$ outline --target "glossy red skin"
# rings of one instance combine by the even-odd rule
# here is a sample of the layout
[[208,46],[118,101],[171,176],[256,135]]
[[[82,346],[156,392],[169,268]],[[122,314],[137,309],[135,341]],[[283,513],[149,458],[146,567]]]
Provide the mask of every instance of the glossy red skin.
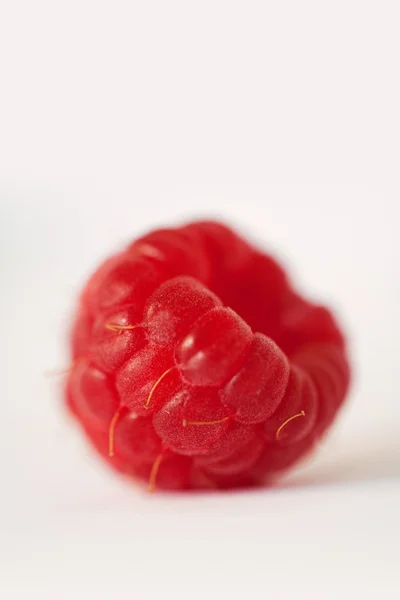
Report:
[[81,295],[72,333],[72,365],[66,389],[66,402],[94,446],[112,467],[123,473],[148,482],[160,489],[230,488],[262,484],[271,480],[309,453],[334,420],[346,396],[350,377],[344,338],[333,316],[326,308],[310,303],[295,292],[285,272],[273,258],[261,252],[225,226],[212,222],[196,222],[179,228],[153,231],[132,243],[126,250],[105,261],[89,280]]

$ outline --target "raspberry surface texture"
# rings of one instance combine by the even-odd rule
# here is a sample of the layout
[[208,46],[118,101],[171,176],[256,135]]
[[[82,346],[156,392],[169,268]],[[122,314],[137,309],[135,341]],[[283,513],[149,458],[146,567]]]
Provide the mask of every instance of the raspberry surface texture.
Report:
[[66,402],[95,448],[114,469],[145,482],[150,491],[157,489],[231,488],[267,484],[311,452],[332,423],[346,396],[350,376],[344,337],[331,313],[324,307],[309,302],[295,291],[285,272],[275,259],[254,247],[224,225],[214,222],[196,222],[174,229],[158,229],[136,240],[124,250],[105,261],[90,278],[81,294],[71,336],[72,360],[66,387]]

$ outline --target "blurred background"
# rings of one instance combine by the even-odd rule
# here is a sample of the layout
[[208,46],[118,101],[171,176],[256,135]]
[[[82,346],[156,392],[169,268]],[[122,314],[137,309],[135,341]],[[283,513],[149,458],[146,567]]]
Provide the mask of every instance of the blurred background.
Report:
[[[400,162],[399,9],[396,2],[201,2],[26,2],[0,2],[0,372],[3,424],[0,439],[0,596],[6,598],[76,599],[143,598],[220,598],[265,593],[276,599],[315,599],[399,597],[398,542],[400,531],[400,407],[398,385],[400,318],[399,166]],[[218,217],[277,255],[304,293],[333,307],[348,335],[355,376],[347,405],[320,453],[290,475],[274,490],[203,496],[146,495],[100,465],[62,409],[62,375],[48,374],[68,367],[67,329],[78,291],[99,261],[137,235],[158,226],[178,224],[198,217]]]

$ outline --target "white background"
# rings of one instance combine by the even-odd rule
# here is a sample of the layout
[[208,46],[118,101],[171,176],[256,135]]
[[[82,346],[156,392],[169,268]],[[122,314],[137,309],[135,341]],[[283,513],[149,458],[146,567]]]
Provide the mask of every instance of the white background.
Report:
[[[54,599],[259,598],[282,599],[399,598],[400,471],[400,409],[398,378],[400,354],[399,197],[400,125],[398,2],[319,2],[200,2],[0,1],[0,381],[1,385],[0,488],[0,598]],[[308,465],[289,475],[276,490],[203,496],[148,495],[109,472],[99,463],[62,411],[61,378],[44,376],[49,369],[68,367],[65,333],[76,292],[101,258],[143,230],[199,216],[219,216],[277,252],[303,291],[334,306],[349,336],[355,376],[349,402],[325,446]]]

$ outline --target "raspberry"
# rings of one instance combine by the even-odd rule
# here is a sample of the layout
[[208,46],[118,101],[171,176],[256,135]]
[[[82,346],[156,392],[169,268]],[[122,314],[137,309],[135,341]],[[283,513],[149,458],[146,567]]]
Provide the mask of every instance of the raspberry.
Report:
[[344,338],[331,313],[325,307],[313,305],[295,292],[285,272],[275,259],[255,248],[222,224],[211,222],[196,222],[179,228],[156,230],[136,240],[123,251],[106,260],[89,280],[81,295],[72,331],[72,363],[66,388],[66,402],[93,445],[108,463],[122,473],[147,482],[149,490],[166,489],[227,488],[258,485],[270,481],[308,454],[329,428],[345,398],[350,378]]

